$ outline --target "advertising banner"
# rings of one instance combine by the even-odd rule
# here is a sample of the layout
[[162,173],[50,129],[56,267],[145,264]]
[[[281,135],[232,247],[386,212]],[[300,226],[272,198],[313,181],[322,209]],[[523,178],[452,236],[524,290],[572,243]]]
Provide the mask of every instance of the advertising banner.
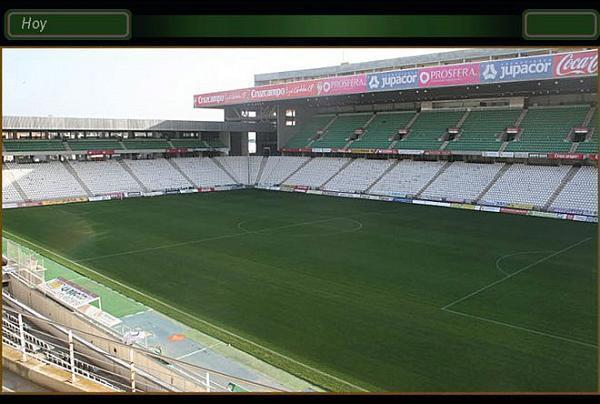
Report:
[[172,154],[183,153],[188,152],[188,148],[182,147],[178,148],[170,148],[166,149],[166,151],[168,154]]
[[490,212],[494,212],[496,213],[500,212],[500,208],[499,207],[485,206],[481,206],[480,209],[482,211]]
[[85,153],[87,153],[87,155],[112,155],[114,154],[114,150],[89,150]]
[[94,306],[86,304],[79,308],[79,311],[88,317],[105,326],[111,328],[121,323],[121,320],[102,310]]
[[48,281],[40,285],[40,288],[52,296],[59,301],[70,307],[77,308],[95,301],[99,299],[98,295],[88,291],[80,286],[61,277],[59,277]]
[[506,213],[523,215],[527,215],[527,211],[525,210],[510,208],[500,208],[500,212],[502,213]]
[[557,159],[576,160],[582,160],[585,158],[585,154],[579,153],[548,153],[548,158],[551,159]]
[[451,155],[452,153],[451,151],[445,150],[428,150],[423,153],[426,155]]
[[367,74],[359,74],[357,75],[345,76],[326,78],[317,80],[316,83],[317,96],[321,96],[345,94],[362,93],[367,91]]
[[397,152],[398,154],[405,155],[421,155],[425,153],[425,151],[424,150],[420,150],[402,149],[398,149]]
[[395,202],[408,203],[412,203],[413,200],[409,198],[394,197],[393,200]]
[[128,198],[137,197],[141,197],[143,193],[135,191],[133,192],[129,192],[125,193],[125,197]]
[[480,83],[488,83],[540,79],[552,78],[553,73],[552,68],[552,56],[539,56],[535,57],[531,57],[511,59],[480,63]]
[[18,207],[18,204],[16,203],[3,203],[2,206],[3,209],[7,209],[16,208]]
[[588,157],[591,160],[597,161],[598,159],[598,154],[589,154]]
[[548,153],[528,153],[528,157],[531,158],[546,158],[548,157]]
[[62,204],[77,202],[84,202],[88,201],[88,197],[73,197],[69,198],[65,198],[50,200],[42,201],[39,203],[43,206],[46,206]]
[[451,86],[456,86],[470,84],[477,84],[480,80],[480,63],[467,63],[464,64],[430,67],[419,69],[418,78],[418,84],[420,88]]
[[379,73],[368,74],[366,79],[367,85],[367,90],[371,92],[376,91],[402,90],[405,89],[413,89],[418,87],[418,69],[410,69],[408,70],[403,70]]
[[576,76],[593,75],[598,73],[598,53],[595,49],[594,51],[572,52],[555,55],[553,57],[553,76],[557,78],[571,77]]
[[201,187],[196,190],[199,192],[211,192],[215,191],[214,187]]
[[482,208],[478,205],[474,205],[461,203],[452,203],[451,206],[453,208],[465,209],[470,210],[479,210]]

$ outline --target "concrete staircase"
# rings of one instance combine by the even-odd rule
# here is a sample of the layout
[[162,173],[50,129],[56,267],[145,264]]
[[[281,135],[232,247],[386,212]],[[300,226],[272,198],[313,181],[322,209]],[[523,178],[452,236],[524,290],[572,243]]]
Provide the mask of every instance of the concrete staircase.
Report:
[[548,210],[553,203],[564,188],[571,180],[576,174],[579,171],[580,167],[572,166],[565,176],[561,181],[559,185],[552,194],[544,206],[542,210]]
[[517,119],[514,124],[515,127],[519,127],[522,121],[526,115],[528,111],[529,110],[524,108],[521,113]]
[[68,161],[62,161],[63,166],[67,169],[79,184],[84,190],[88,196],[93,196],[93,194],[91,191],[79,176],[72,166],[70,164]]
[[322,185],[317,188],[321,189],[324,189],[327,184],[335,177],[347,167],[355,160],[353,159],[349,159],[349,161],[344,164],[344,165],[325,181]]
[[29,201],[31,200],[21,187],[16,180],[12,182],[12,184],[19,195],[23,201]]
[[438,171],[419,191],[415,196],[415,198],[419,198],[426,189],[442,174],[447,170],[452,163],[452,162],[449,161],[441,167]]
[[582,123],[583,128],[584,127],[588,127],[593,116],[596,108],[595,106],[592,106],[588,111]]
[[233,183],[237,184],[241,184],[241,182],[236,179],[218,160],[214,158],[211,158],[212,161],[222,170],[232,179]]
[[312,161],[312,158],[309,158],[295,170],[282,181],[281,184],[285,184],[287,180],[293,176],[293,175],[299,171],[311,161]]
[[575,153],[577,148],[579,144],[578,142],[573,142],[571,145],[569,152],[570,153]]
[[[410,129],[414,123],[420,115],[420,112],[416,112],[415,114],[407,124],[404,128],[398,128],[401,129]],[[400,140],[394,140],[389,144],[387,148],[389,149],[394,148],[397,143]]]
[[499,170],[490,182],[480,193],[475,199],[474,203],[478,203],[483,196],[487,193],[498,180],[498,179],[502,177],[505,172],[509,169],[512,164],[511,163],[507,163]]
[[191,184],[195,187],[198,188],[198,185],[190,178],[180,168],[171,158],[167,158],[169,159],[166,159],[172,167],[176,170]]
[[468,108],[460,119],[456,124],[456,128],[461,128],[463,124],[470,114],[471,110],[469,109]]
[[136,182],[144,192],[149,192],[148,188],[144,185],[141,181],[134,173],[130,167],[122,160],[120,160],[119,163],[124,169],[124,170],[130,174],[130,175]]
[[364,192],[365,193],[369,193],[370,190],[384,177],[395,167],[398,165],[401,160],[397,159],[372,183],[369,186]]
[[259,184],[264,170],[264,168],[267,162],[268,157],[263,157],[263,160],[262,158],[261,163],[257,175],[255,184]]
[[[321,137],[325,135],[327,130],[335,121],[338,117],[338,115],[334,115],[332,119],[321,129],[323,132],[322,136]],[[318,139],[312,139],[314,140],[310,140],[308,144],[304,147],[309,147]]]

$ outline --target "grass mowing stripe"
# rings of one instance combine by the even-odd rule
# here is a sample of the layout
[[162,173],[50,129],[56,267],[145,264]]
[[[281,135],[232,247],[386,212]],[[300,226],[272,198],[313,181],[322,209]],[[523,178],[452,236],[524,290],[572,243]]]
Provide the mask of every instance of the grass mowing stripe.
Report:
[[[368,390],[346,381],[281,354],[222,328],[190,314],[175,307],[108,277],[89,268],[72,261],[37,244],[5,230],[2,232],[14,240],[19,241],[32,246],[34,250],[41,250],[39,254],[46,255],[49,259],[54,259],[58,258],[62,263],[68,266],[75,271],[94,278],[101,278],[111,286],[126,293],[131,293],[132,297],[139,299],[143,303],[150,301],[149,305],[162,307],[168,309],[165,314],[169,315],[173,311],[203,324],[218,331],[220,335],[224,334],[244,343],[238,348],[243,348],[243,345],[249,344],[269,353],[306,368],[332,379],[344,386],[345,391],[348,386],[355,390],[366,392]],[[216,338],[220,339],[223,337],[218,335],[212,335]],[[328,383],[321,386],[327,388]],[[42,254],[44,250],[48,254]],[[225,341],[230,343],[229,338]]]

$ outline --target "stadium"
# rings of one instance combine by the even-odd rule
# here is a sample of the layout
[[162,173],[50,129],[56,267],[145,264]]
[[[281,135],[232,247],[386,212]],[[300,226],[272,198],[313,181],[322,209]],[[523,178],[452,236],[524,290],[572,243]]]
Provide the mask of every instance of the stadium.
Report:
[[337,392],[590,392],[598,390],[597,256],[598,178],[597,48],[495,48],[452,51],[301,70],[255,74],[253,87],[206,93],[190,88],[189,97],[195,108],[223,109],[223,122],[22,116],[2,116],[3,336],[3,374],[34,375],[29,382],[56,391]]

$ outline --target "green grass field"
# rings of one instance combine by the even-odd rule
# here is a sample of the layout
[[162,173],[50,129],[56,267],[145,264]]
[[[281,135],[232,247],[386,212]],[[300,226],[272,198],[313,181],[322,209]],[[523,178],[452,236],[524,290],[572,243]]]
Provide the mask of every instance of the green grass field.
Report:
[[330,390],[411,391],[591,391],[597,389],[597,224],[363,200],[252,190],[236,191],[5,210],[3,221],[5,235],[34,243],[39,251],[104,284]]

